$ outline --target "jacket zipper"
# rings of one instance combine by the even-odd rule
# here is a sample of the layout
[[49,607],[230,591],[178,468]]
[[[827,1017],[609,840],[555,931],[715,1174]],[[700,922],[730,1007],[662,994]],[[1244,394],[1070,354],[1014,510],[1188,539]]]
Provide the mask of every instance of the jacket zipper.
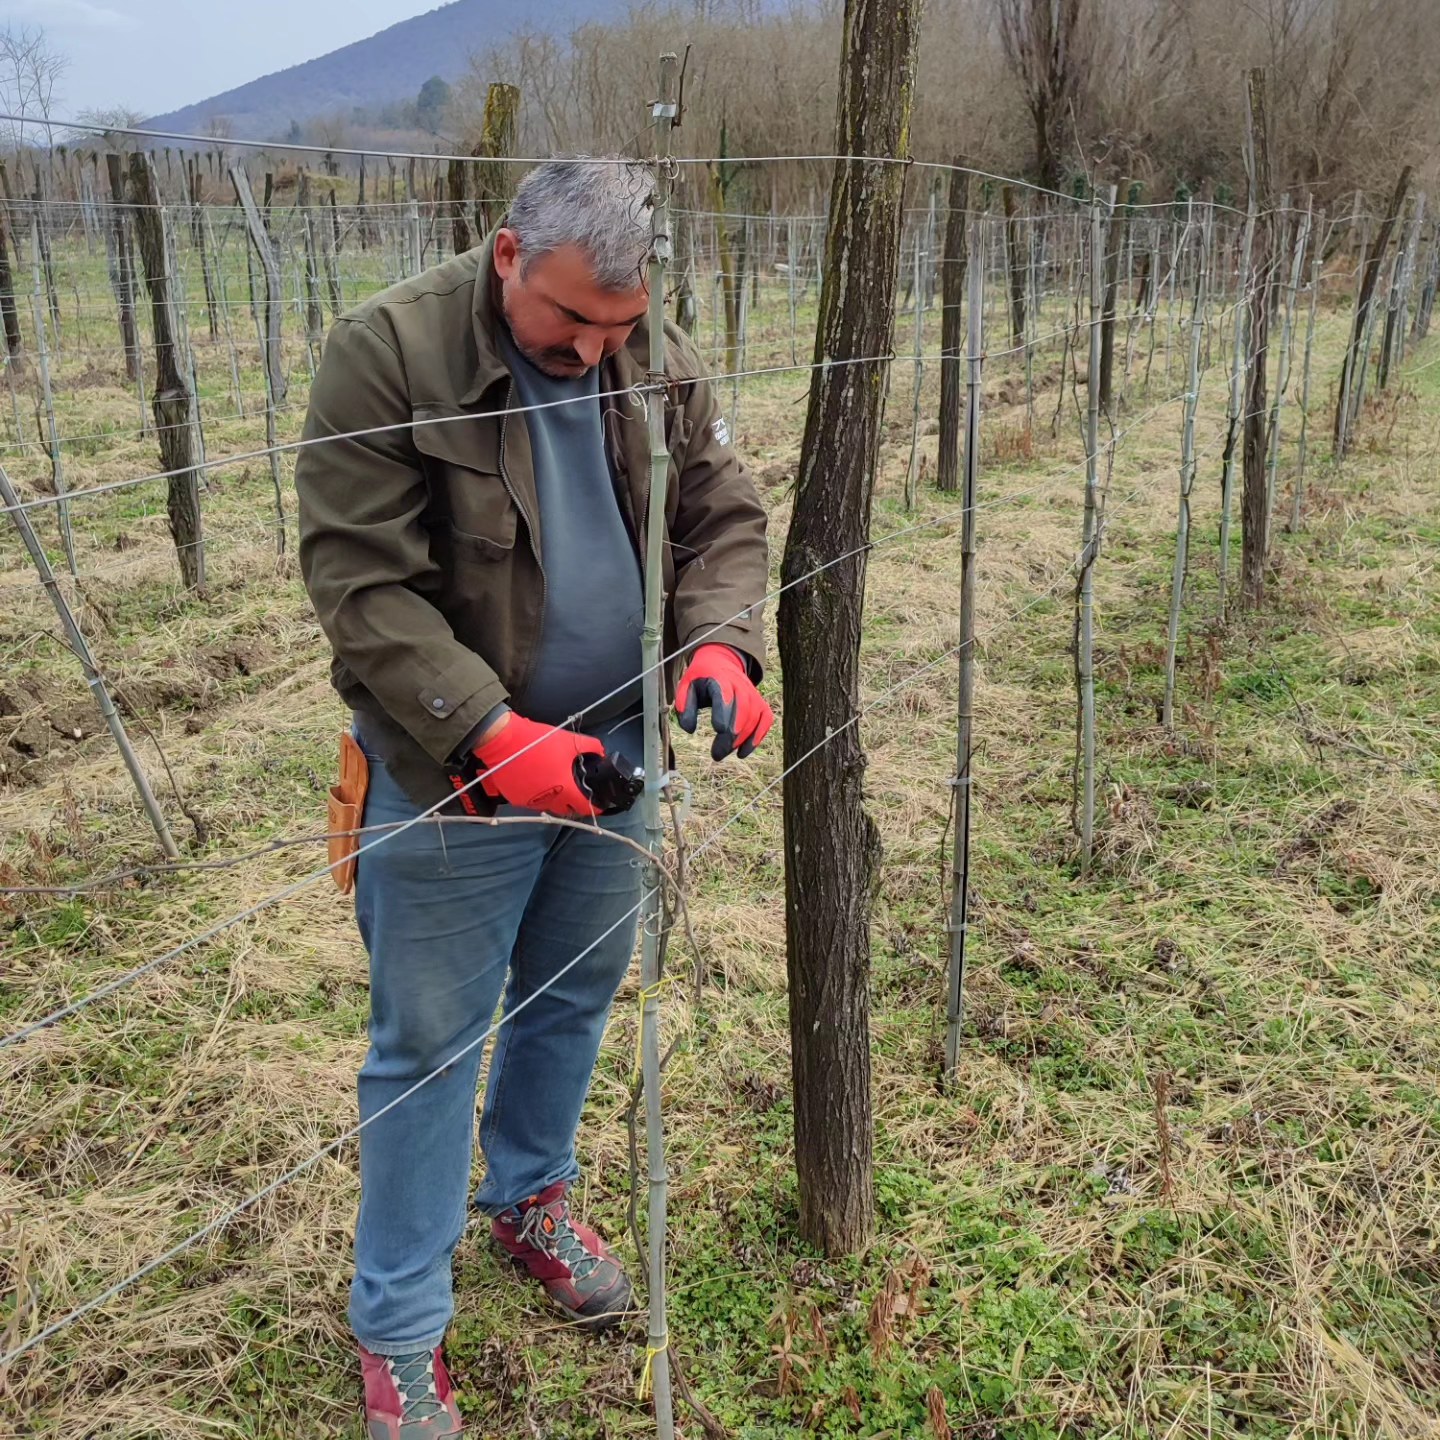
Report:
[[[529,542],[541,579],[539,622],[542,629],[547,597],[547,581],[532,520],[511,482],[505,463],[505,441],[510,412],[512,408],[515,389],[512,377],[508,386],[504,409],[501,419],[499,450],[499,464],[501,479],[512,501],[525,520]],[[517,693],[523,695],[532,676],[538,650],[538,645],[532,645],[521,683],[516,686]]]

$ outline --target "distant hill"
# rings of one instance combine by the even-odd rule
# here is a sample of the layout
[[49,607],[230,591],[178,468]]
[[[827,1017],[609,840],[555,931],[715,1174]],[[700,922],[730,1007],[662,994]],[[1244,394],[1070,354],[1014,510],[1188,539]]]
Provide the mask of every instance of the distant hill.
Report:
[[[389,27],[372,36],[175,111],[149,118],[150,127],[201,134],[211,119],[225,117],[235,138],[283,140],[292,123],[413,99],[424,82],[434,74],[452,82],[466,71],[470,53],[495,45],[536,24],[538,11],[509,0],[457,0]],[[552,31],[563,35],[585,21],[605,22],[627,13],[627,0],[545,0],[543,22]]]

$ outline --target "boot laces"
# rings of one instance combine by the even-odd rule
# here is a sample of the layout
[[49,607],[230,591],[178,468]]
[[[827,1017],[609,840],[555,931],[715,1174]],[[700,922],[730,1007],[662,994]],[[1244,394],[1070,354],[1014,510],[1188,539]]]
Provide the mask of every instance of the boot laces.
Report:
[[444,1407],[438,1398],[433,1351],[422,1351],[414,1354],[387,1357],[386,1364],[401,1401],[401,1423],[427,1420],[443,1412]]
[[601,1263],[601,1259],[589,1251],[571,1222],[567,1206],[563,1201],[553,1208],[532,1205],[525,1211],[519,1231],[519,1239],[534,1246],[565,1264],[575,1280],[582,1281]]

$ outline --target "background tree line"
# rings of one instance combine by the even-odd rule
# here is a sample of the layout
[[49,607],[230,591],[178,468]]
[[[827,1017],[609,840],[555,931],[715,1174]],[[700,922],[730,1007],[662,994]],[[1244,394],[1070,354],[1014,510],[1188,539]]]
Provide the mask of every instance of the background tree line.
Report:
[[[1440,33],[1433,0],[930,0],[923,24],[911,153],[936,160],[963,153],[971,164],[1069,190],[1087,177],[1139,180],[1150,195],[1243,193],[1243,72],[1258,64],[1271,70],[1275,187],[1305,189],[1332,207],[1354,189],[1382,190],[1406,161],[1432,174],[1440,155]],[[455,85],[448,120],[458,142],[478,140],[487,84],[499,80],[519,86],[521,152],[643,148],[633,96],[648,92],[656,53],[690,43],[683,150],[693,155],[824,154],[831,146],[841,6],[834,0],[780,7],[757,0],[696,0],[688,4],[637,6],[621,24],[586,24],[565,35],[536,27],[503,46],[475,53],[468,78]],[[736,204],[793,207],[828,179],[823,167],[731,167],[721,177]]]

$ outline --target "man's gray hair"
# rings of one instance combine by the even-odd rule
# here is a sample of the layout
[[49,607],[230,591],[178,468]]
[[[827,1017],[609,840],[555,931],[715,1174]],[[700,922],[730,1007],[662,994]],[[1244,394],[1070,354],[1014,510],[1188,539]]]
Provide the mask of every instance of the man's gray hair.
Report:
[[605,290],[628,291],[640,284],[651,238],[651,206],[654,178],[651,168],[620,156],[594,157],[579,155],[546,160],[527,173],[520,183],[505,223],[518,235],[522,275],[533,261],[564,246],[575,245],[588,258],[597,284]]

